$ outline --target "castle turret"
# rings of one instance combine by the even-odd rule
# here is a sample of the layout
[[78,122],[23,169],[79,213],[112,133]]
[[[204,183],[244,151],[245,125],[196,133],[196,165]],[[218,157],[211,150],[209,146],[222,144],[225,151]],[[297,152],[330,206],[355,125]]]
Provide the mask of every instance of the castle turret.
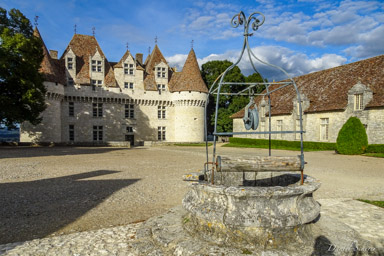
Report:
[[204,107],[206,103],[208,90],[202,78],[194,50],[192,48],[181,72],[174,73],[170,82],[170,91],[174,93],[172,98],[175,108],[175,141],[180,142],[199,142],[204,141]]

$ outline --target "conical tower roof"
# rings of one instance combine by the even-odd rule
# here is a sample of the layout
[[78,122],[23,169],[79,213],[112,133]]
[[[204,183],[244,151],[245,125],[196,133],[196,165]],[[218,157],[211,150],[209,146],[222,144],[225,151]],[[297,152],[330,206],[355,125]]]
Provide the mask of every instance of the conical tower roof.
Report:
[[183,91],[196,91],[201,92],[208,93],[208,90],[202,78],[194,50],[192,48],[188,56],[183,68],[181,72],[174,74],[170,82],[170,89],[172,92]]

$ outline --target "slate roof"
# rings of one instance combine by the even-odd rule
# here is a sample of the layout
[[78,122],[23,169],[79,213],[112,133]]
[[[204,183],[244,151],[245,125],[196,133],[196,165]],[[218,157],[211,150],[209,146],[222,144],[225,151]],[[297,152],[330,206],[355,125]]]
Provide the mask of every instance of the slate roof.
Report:
[[[375,57],[336,67],[312,73],[294,78],[301,94],[308,98],[310,102],[309,108],[305,110],[305,113],[309,113],[330,111],[345,110],[348,103],[348,91],[356,84],[360,82],[373,91],[373,98],[366,106],[366,108],[380,107],[384,107],[384,55],[380,55]],[[293,109],[293,100],[296,96],[293,86],[288,86],[271,94],[272,109],[271,115],[278,115],[291,114]],[[242,118],[244,114],[244,109],[230,116],[233,118]],[[262,98],[259,97],[254,100],[259,103]],[[271,90],[277,86],[270,86]]]
[[64,84],[66,83],[65,74],[61,68],[61,64],[58,60],[54,59],[52,59],[49,53],[39,31],[37,27],[35,27],[34,32],[34,36],[35,36],[41,39],[43,46],[43,53],[44,55],[42,63],[39,71],[44,74],[45,81],[59,83]]
[[197,61],[195,53],[193,49],[191,49],[181,72],[174,73],[169,84],[171,92],[190,91],[196,91],[201,92],[208,93],[208,90],[201,76],[201,73]]
[[89,63],[89,57],[94,55],[98,49],[100,54],[104,59],[105,76],[104,81],[105,86],[110,87],[118,87],[115,79],[114,72],[112,67],[109,63],[97,41],[94,36],[83,35],[79,34],[75,34],[71,40],[69,44],[63,53],[62,57],[59,59],[63,60],[66,53],[71,49],[76,56],[76,75],[75,82],[81,84],[90,84]]

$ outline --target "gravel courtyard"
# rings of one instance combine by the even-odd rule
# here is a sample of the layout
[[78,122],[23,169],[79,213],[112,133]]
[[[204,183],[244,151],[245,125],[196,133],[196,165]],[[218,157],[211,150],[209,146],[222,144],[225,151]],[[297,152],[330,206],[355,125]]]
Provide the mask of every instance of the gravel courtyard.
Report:
[[[164,146],[160,147],[126,149],[122,148],[27,147],[0,147],[0,244],[96,229],[123,225],[144,220],[163,213],[168,209],[181,203],[182,198],[187,189],[187,184],[181,180],[182,174],[201,169],[205,160],[205,148]],[[316,199],[345,198],[384,199],[384,159],[358,156],[345,156],[337,155],[333,152],[309,152],[304,155],[307,162],[305,173],[319,179],[323,185],[315,195]],[[221,155],[266,155],[269,151],[261,149],[249,149],[220,147],[217,152]],[[294,155],[298,152],[280,151],[274,150],[273,155]]]

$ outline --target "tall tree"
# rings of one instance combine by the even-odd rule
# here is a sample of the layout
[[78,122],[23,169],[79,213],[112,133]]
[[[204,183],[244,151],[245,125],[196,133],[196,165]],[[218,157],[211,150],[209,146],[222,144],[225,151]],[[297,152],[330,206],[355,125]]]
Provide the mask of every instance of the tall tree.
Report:
[[[245,107],[249,102],[249,98],[245,96],[220,96],[217,125],[217,132],[231,132],[233,129],[233,121],[230,116]],[[219,75],[223,73],[227,68],[233,64],[233,63],[227,60],[222,61],[211,61],[202,65],[202,75],[203,79],[208,86],[210,88]],[[257,73],[252,74],[247,77],[244,76],[238,66],[235,66],[232,70],[227,73],[224,79],[224,82],[263,82],[262,77]],[[208,132],[212,133],[214,128],[216,99],[215,97],[211,97],[208,107]],[[227,85],[222,87],[221,92],[238,92],[247,87],[246,85],[237,85],[231,86]],[[261,86],[256,89],[256,92],[261,92],[265,88]]]
[[6,10],[0,7],[0,124],[4,124],[9,127],[13,127],[18,123],[28,121],[35,125],[41,121],[40,114],[46,107],[44,97],[46,90],[43,84],[43,76],[39,72],[40,65],[43,59],[42,41],[33,35],[33,30],[29,20],[18,10],[12,8],[8,14]]

